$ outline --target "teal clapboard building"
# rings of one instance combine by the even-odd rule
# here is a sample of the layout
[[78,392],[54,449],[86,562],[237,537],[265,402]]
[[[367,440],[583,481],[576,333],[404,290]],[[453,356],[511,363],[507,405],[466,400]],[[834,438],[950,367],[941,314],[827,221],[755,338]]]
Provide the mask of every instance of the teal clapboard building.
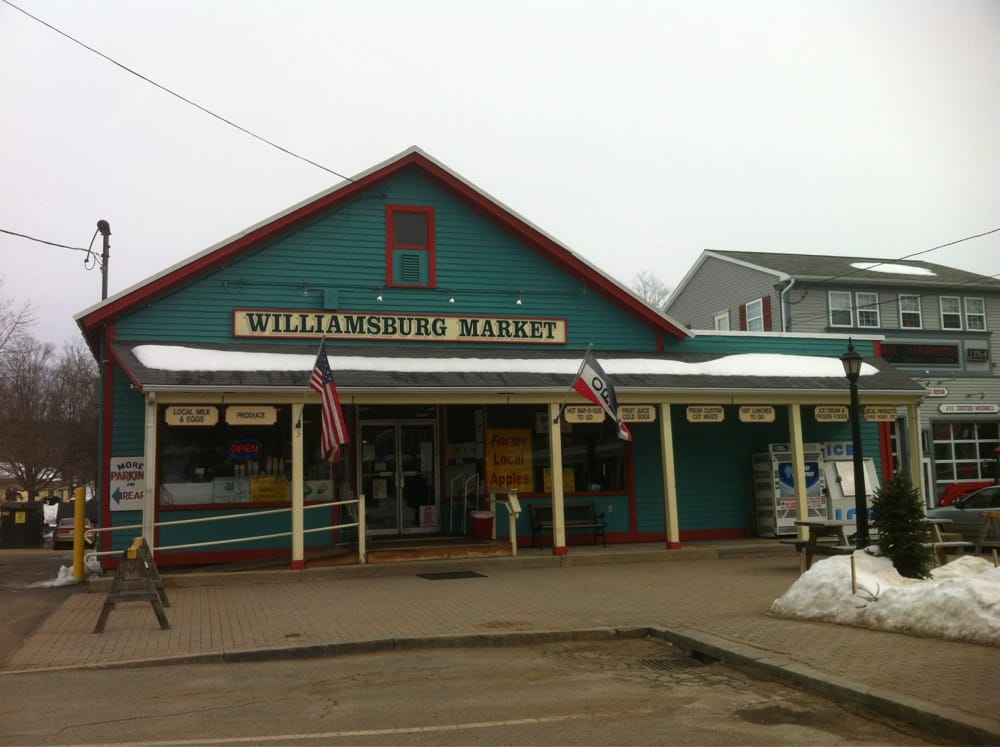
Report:
[[[421,150],[414,147],[79,314],[76,319],[103,367],[101,520],[103,548],[111,558],[141,532],[155,549],[159,564],[203,563],[285,555],[302,568],[308,549],[357,548],[361,562],[372,543],[401,537],[433,543],[471,534],[483,542],[489,498],[518,498],[517,545],[541,544],[562,555],[575,543],[596,541],[592,527],[577,531],[562,520],[566,505],[583,504],[606,528],[607,542],[665,542],[669,548],[691,540],[781,533],[754,469],[754,457],[786,443],[791,462],[786,511],[832,510],[832,498],[808,501],[810,447],[849,442],[848,390],[839,359],[848,343],[839,337],[691,332],[651,308],[617,282]],[[922,390],[877,357],[878,339],[854,340],[867,363],[858,385],[867,407],[912,418]],[[347,435],[334,462],[323,458],[321,399],[308,383],[322,341],[329,356]],[[585,357],[605,370],[591,388],[611,384],[631,440],[622,439],[612,418],[572,389]],[[877,422],[865,422],[865,450],[877,472],[891,469],[892,454]],[[554,508],[552,526],[533,532],[532,507]],[[499,510],[492,533],[507,540],[506,508]]]

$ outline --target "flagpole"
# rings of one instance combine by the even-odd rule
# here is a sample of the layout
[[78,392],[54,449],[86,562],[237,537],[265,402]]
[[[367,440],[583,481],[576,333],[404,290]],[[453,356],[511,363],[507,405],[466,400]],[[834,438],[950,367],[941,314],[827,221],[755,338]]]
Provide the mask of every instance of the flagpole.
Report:
[[592,341],[588,346],[586,350],[577,372],[571,384],[568,388],[563,401],[556,416],[553,421],[553,425],[559,422],[567,405],[570,392],[573,391],[573,386],[582,373],[587,361],[593,347]]

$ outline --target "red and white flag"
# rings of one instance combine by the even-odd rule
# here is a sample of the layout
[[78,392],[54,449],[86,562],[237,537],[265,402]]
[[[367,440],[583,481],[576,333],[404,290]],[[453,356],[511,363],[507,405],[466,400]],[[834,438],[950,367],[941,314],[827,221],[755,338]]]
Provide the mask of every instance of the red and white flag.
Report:
[[323,458],[335,464],[340,460],[340,446],[349,442],[347,426],[342,412],[334,379],[329,363],[324,341],[320,347],[309,384],[310,388],[321,395],[322,429],[321,443]]
[[632,440],[631,432],[618,413],[618,403],[614,388],[600,364],[591,354],[588,350],[576,379],[573,384],[573,388],[580,394],[603,409],[617,425],[619,438],[628,441]]

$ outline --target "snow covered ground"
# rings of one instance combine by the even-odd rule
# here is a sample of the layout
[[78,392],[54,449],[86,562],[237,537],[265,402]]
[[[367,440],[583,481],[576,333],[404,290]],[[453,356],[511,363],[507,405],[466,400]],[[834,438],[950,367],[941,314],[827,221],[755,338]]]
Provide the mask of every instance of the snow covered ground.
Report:
[[923,636],[1000,646],[1000,570],[990,561],[976,556],[962,556],[934,570],[931,579],[919,580],[904,578],[898,574],[889,559],[858,551],[853,556],[856,566],[857,594],[852,593],[851,556],[834,556],[815,562],[770,608],[769,613],[782,617],[823,621]]

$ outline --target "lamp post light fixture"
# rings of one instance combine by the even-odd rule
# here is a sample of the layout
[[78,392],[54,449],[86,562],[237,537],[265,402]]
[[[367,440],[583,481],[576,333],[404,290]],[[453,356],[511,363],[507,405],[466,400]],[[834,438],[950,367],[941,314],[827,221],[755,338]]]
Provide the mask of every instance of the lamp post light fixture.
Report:
[[862,356],[855,350],[852,340],[849,339],[848,351],[840,357],[850,389],[850,416],[852,431],[852,442],[856,522],[857,526],[856,537],[856,547],[863,550],[869,543],[868,512],[861,436],[859,398],[857,384],[863,360]]

